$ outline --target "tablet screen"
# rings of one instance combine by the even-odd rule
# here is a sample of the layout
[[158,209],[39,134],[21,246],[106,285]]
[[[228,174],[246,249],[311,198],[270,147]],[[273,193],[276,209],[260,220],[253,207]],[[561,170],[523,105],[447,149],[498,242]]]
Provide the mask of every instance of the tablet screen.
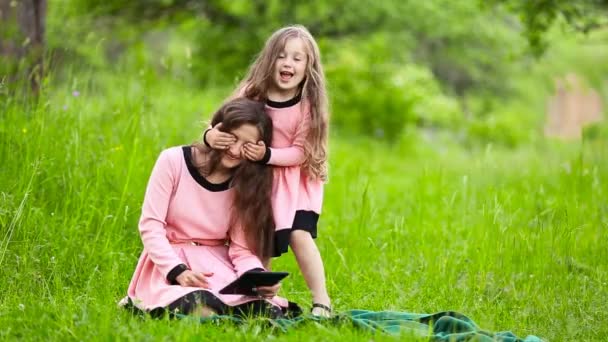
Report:
[[286,272],[277,272],[255,271],[250,271],[245,273],[222,289],[220,290],[219,294],[238,294],[243,295],[256,296],[257,294],[253,289],[259,286],[272,286],[278,283],[290,273]]

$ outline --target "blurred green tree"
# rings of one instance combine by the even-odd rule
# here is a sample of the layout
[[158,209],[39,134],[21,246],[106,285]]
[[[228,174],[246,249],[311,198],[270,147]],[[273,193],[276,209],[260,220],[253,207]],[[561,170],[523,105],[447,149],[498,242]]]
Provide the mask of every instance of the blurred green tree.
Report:
[[528,40],[533,52],[537,55],[541,55],[547,48],[547,41],[544,36],[547,31],[553,26],[556,21],[562,20],[569,28],[578,32],[587,33],[591,31],[608,27],[608,0],[539,0],[531,1],[509,0],[492,0],[484,3],[487,5],[498,4],[502,4],[511,11],[518,15],[525,28],[524,33]]
[[385,38],[398,43],[391,46],[394,62],[401,62],[413,59],[417,62],[428,65],[435,75],[448,90],[460,96],[473,89],[503,91],[507,88],[500,76],[509,75],[509,70],[505,66],[518,52],[514,43],[518,38],[511,18],[505,13],[495,9],[490,12],[482,12],[475,1],[458,1],[437,0],[428,2],[360,0],[310,1],[305,2],[290,0],[211,0],[205,1],[175,0],[122,1],[118,0],[73,0],[78,4],[82,14],[90,14],[99,18],[110,16],[124,17],[141,25],[151,21],[159,21],[188,26],[194,43],[192,54],[196,56],[192,68],[202,81],[217,82],[232,81],[243,74],[246,67],[260,49],[270,32],[284,25],[298,23],[305,25],[318,39],[327,41],[325,49],[332,49],[332,42],[355,37],[362,42],[379,33],[386,33]]
[[[521,96],[521,77],[539,62],[531,56],[526,39],[533,45],[532,32],[540,37],[560,16],[574,18],[571,23],[586,22],[580,29],[600,27],[604,14],[589,9],[605,9],[606,0],[583,0],[581,5],[560,1],[538,1],[492,0],[480,5],[479,0],[431,0],[427,1],[373,0],[298,1],[292,0],[131,0],[65,0],[55,4],[59,14],[52,16],[54,30],[52,39],[53,57],[79,58],[83,63],[68,63],[102,69],[128,64],[124,70],[137,72],[145,82],[158,82],[158,75],[177,78],[203,88],[227,89],[240,79],[270,33],[282,26],[295,23],[306,25],[320,43],[327,75],[334,123],[348,131],[395,141],[410,126],[440,127],[463,131],[469,126],[469,133],[489,139],[504,132],[508,145],[514,145],[527,133],[507,132],[509,128],[517,130],[527,125],[521,118],[534,116],[520,109],[510,111],[503,108],[505,103]],[[74,18],[74,23],[68,26],[64,18]]]
[[0,32],[0,82],[13,84],[23,79],[27,80],[34,94],[38,94],[44,72],[43,58],[45,46],[45,21],[47,4],[45,0],[20,1],[8,0],[0,0],[0,24],[2,28]]

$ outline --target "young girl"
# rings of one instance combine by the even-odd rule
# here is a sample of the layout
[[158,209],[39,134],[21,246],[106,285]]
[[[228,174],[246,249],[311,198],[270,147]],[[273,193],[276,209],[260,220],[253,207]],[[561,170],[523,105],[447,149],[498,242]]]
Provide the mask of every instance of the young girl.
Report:
[[[304,26],[289,26],[276,31],[267,41],[263,49],[251,67],[247,76],[240,84],[232,97],[244,96],[248,98],[266,102],[266,111],[273,120],[273,138],[270,148],[262,142],[244,145],[242,153],[247,159],[274,166],[272,203],[276,227],[275,240],[275,256],[281,255],[291,246],[313,298],[312,314],[328,317],[331,313],[330,299],[326,289],[324,269],[321,257],[313,238],[317,236],[317,222],[321,211],[323,195],[323,185],[327,178],[327,159],[328,109],[324,75],[317,43]],[[203,141],[215,149],[226,149],[233,143],[234,137],[221,132],[216,125],[205,132]]]

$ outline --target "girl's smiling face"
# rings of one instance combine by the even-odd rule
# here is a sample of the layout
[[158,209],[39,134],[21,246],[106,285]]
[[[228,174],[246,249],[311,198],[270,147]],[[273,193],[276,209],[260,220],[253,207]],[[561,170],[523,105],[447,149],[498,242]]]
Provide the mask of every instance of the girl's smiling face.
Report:
[[285,46],[276,59],[273,74],[273,79],[276,91],[290,97],[295,96],[299,86],[305,77],[308,60],[304,42],[299,38],[292,38],[287,40]]

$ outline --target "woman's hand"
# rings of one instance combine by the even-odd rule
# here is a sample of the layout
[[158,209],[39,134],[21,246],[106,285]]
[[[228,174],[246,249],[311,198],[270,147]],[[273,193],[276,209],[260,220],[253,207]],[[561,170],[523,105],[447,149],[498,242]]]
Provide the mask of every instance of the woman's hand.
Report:
[[209,285],[207,281],[207,277],[213,276],[213,272],[195,272],[190,270],[186,270],[175,278],[178,283],[182,286],[187,287],[199,287],[209,289]]
[[223,123],[220,123],[215,126],[207,131],[205,135],[205,140],[210,147],[214,149],[218,149],[223,150],[228,149],[232,144],[236,143],[236,138],[234,135],[220,131],[219,129]]
[[263,159],[266,152],[266,147],[263,141],[260,141],[256,144],[252,143],[248,143],[244,144],[243,149],[243,153],[246,158],[251,161],[259,161]]
[[261,286],[256,288],[256,293],[261,297],[268,299],[270,299],[277,295],[281,285],[279,282],[278,284],[271,286]]

